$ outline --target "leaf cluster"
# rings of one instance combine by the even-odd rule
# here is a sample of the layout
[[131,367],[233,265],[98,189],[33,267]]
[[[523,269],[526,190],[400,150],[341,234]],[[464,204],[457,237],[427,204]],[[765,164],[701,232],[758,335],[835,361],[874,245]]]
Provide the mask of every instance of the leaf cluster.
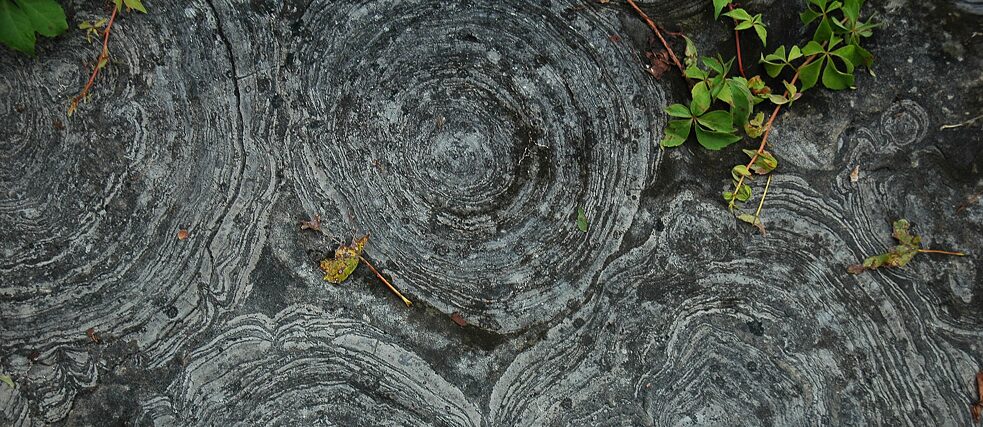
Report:
[[756,150],[745,149],[741,150],[750,158],[755,160],[750,168],[743,164],[735,165],[731,171],[733,187],[737,190],[723,192],[723,199],[728,202],[729,207],[733,209],[736,202],[747,202],[752,196],[752,189],[746,182],[753,179],[755,174],[763,176],[769,174],[777,168],[778,164],[778,160],[767,150],[762,150],[760,154]]
[[10,48],[32,56],[35,55],[36,34],[48,37],[55,37],[63,33],[68,27],[64,11],[60,5],[54,0],[0,0],[0,42]]
[[741,77],[728,77],[734,59],[724,62],[721,58],[703,57],[701,61],[702,65],[696,61],[687,48],[685,76],[696,81],[691,90],[691,102],[687,105],[674,103],[664,110],[675,119],[669,121],[664,137],[660,144],[664,147],[675,147],[681,145],[694,133],[698,142],[704,147],[711,150],[720,150],[742,139],[738,132],[747,125],[754,105],[762,100],[753,93],[749,81]]
[[767,46],[767,31],[762,19],[762,14],[752,15],[742,8],[736,8],[722,15],[733,18],[736,21],[735,30],[739,31],[753,29],[761,40],[762,46]]
[[[671,104],[665,110],[670,118],[660,145],[665,148],[680,146],[694,135],[698,143],[706,149],[720,150],[743,139],[767,138],[767,131],[781,106],[791,104],[819,83],[831,90],[854,88],[855,72],[862,67],[870,70],[874,56],[860,45],[862,39],[870,37],[877,24],[861,20],[860,13],[864,0],[809,0],[806,10],[799,15],[806,29],[814,29],[812,38],[799,45],[779,46],[769,54],[762,54],[760,61],[764,72],[781,91],[774,90],[758,74],[749,79],[728,76],[734,60],[700,56],[691,40],[686,39],[686,66],[684,74],[692,83],[690,103]],[[762,140],[758,150],[743,150],[750,158],[747,164],[737,165],[731,169],[733,189],[722,193],[729,209],[740,219],[755,225],[763,230],[759,216],[768,188],[767,182],[755,215],[741,212],[736,205],[752,200],[753,192],[749,184],[756,175],[768,175],[778,166],[778,160],[765,149],[766,141]],[[767,45],[767,32],[761,14],[754,15],[731,4],[733,0],[713,0],[714,17],[726,16],[734,20],[735,31],[754,29],[763,45]],[[765,122],[765,112],[755,110],[763,102],[770,104],[773,112],[769,121]]]
[[[810,0],[808,8],[799,15],[803,25],[809,26],[816,25],[812,39],[802,46],[792,46],[787,53],[784,44],[768,55],[762,55],[761,62],[769,76],[776,78],[787,68],[796,71],[802,82],[801,91],[809,89],[821,81],[826,88],[833,90],[841,90],[854,87],[854,74],[858,68],[863,67],[869,70],[873,62],[873,55],[861,46],[862,39],[869,37],[873,34],[872,30],[879,25],[869,21],[865,22],[860,20],[860,11],[864,0],[831,1],[827,0]],[[793,65],[796,60],[800,60],[800,66]]]
[[866,258],[862,264],[853,265],[848,268],[849,273],[858,274],[866,270],[871,270],[879,268],[883,266],[886,267],[898,268],[903,267],[911,261],[921,250],[921,237],[910,233],[910,222],[904,219],[900,219],[893,223],[893,238],[897,240],[899,244],[895,246],[888,252]]

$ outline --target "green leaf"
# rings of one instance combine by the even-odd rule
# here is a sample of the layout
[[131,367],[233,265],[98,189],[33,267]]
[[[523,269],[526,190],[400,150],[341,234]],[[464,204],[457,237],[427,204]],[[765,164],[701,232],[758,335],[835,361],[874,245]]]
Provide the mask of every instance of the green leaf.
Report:
[[787,59],[787,61],[792,61],[799,58],[803,56],[803,55],[800,49],[797,45],[793,45],[789,52]]
[[685,36],[681,36],[685,39],[685,63],[688,69],[696,64],[698,53],[695,45],[691,39]]
[[782,95],[774,94],[770,94],[768,100],[769,98],[769,101],[776,105],[782,105],[787,104],[792,101],[788,98]]
[[778,63],[779,64],[769,62],[764,58],[762,58],[761,62],[765,68],[766,72],[770,77],[774,78],[778,76],[784,68],[784,64]]
[[11,388],[16,388],[15,384],[11,377],[8,375],[0,375],[0,382],[2,382],[6,384]]
[[578,229],[582,232],[588,232],[588,222],[583,208],[578,207],[576,223]]
[[856,66],[858,65],[862,65],[869,68],[872,64],[873,60],[873,55],[868,51],[859,46],[852,44],[836,49],[829,54],[840,58]]
[[122,8],[122,0],[114,0],[115,7],[117,10],[121,10]]
[[822,69],[822,65],[824,61],[823,58],[818,58],[809,64],[800,68],[799,74],[802,85],[799,91],[804,91],[814,86],[819,79],[820,73]]
[[724,7],[726,7],[732,0],[713,0],[714,14],[715,19],[718,19],[720,14]]
[[9,0],[0,0],[0,42],[11,48],[33,56],[35,53],[35,32],[32,26],[30,19],[23,10],[16,6]]
[[732,172],[732,178],[736,181],[740,180],[741,177],[750,177],[751,173],[745,165],[737,165],[732,168],[731,174]]
[[724,67],[722,62],[715,58],[711,57],[703,57],[702,61],[708,68],[720,74],[724,74]]
[[684,75],[689,78],[699,80],[704,80],[708,77],[708,73],[700,68],[694,63],[688,66],[684,71]]
[[737,219],[742,221],[756,226],[761,225],[760,219],[752,214],[744,213],[740,213],[742,214],[737,215]]
[[824,17],[817,28],[813,38],[813,41],[823,42],[829,40],[833,35],[833,30],[830,24],[830,20],[828,18]]
[[692,101],[690,108],[693,115],[697,116],[701,115],[708,110],[711,103],[711,94],[706,82],[700,82],[695,85],[691,91]]
[[752,197],[752,191],[750,187],[746,184],[741,184],[740,188],[735,195],[736,199],[742,202],[746,202],[748,200]]
[[760,24],[755,24],[753,27],[756,32],[761,40],[763,46],[767,45],[767,31],[764,25]]
[[851,73],[845,73],[838,70],[832,60],[828,60],[822,74],[823,85],[832,90],[841,90],[853,87],[854,77]]
[[899,219],[892,224],[892,236],[902,244],[905,245],[912,245],[914,238],[910,233],[910,222],[905,219]]
[[810,41],[800,50],[804,56],[811,56],[823,52],[823,46],[819,43],[815,41]]
[[713,100],[717,100],[725,87],[725,81],[726,79],[725,74],[719,74],[709,81],[710,88],[711,104]]
[[689,108],[684,105],[680,104],[673,104],[666,108],[667,114],[673,117],[686,118],[692,117]]
[[141,2],[141,0],[124,0],[124,2],[128,8],[139,11],[142,13],[147,13],[146,9],[144,7]]
[[739,141],[741,138],[733,133],[729,133],[709,131],[703,130],[701,126],[696,126],[696,134],[698,142],[704,147],[710,150],[719,150]]
[[789,94],[788,96],[790,99],[794,99],[797,95],[798,91],[795,85],[783,80],[783,85],[785,86],[786,90]]
[[345,281],[352,274],[359,264],[364,247],[368,239],[367,235],[359,239],[353,241],[351,245],[342,245],[336,249],[333,258],[325,258],[319,263],[319,267],[325,272],[324,280],[330,283],[339,284]]
[[49,37],[54,37],[59,35],[66,31],[68,27],[64,11],[60,5],[54,0],[14,0],[29,19],[34,30],[41,35]]
[[742,21],[748,21],[752,20],[752,16],[743,8],[737,8],[722,14],[725,16]]
[[[777,159],[769,152],[765,150],[758,154],[756,150],[743,149],[743,152],[751,158],[756,158],[751,168],[754,172],[760,175],[765,175],[771,172],[777,167],[778,163]],[[754,157],[757,153],[757,158]]]
[[863,1],[861,0],[844,0],[842,11],[845,17],[851,22],[855,22],[859,19],[860,11]]
[[764,132],[763,122],[764,122],[764,112],[757,112],[759,113],[744,126],[745,131],[749,137],[753,138],[757,138],[761,136]]
[[748,20],[746,21],[739,21],[739,23],[735,26],[735,30],[745,30],[750,29],[754,25],[753,21]]
[[665,130],[665,134],[663,140],[659,143],[663,147],[675,147],[683,144],[688,139],[692,126],[692,120],[670,120]]
[[753,106],[753,97],[748,86],[747,82],[743,82],[736,80],[729,80],[728,84],[730,88],[732,122],[735,127],[742,128],[748,122]]
[[820,16],[822,15],[815,11],[810,8],[800,13],[800,19],[804,25],[808,25]]
[[732,116],[729,112],[721,110],[716,110],[707,113],[697,118],[697,122],[708,129],[714,131],[731,133],[735,132]]

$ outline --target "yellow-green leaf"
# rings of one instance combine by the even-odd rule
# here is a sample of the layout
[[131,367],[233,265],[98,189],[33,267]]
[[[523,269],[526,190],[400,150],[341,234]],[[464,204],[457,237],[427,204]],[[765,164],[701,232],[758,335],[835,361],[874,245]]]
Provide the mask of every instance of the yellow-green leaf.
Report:
[[142,13],[147,13],[147,12],[144,6],[142,5],[141,0],[123,0],[127,7],[130,9],[136,10]]
[[578,207],[576,224],[579,230],[586,233],[588,230],[588,223],[587,218],[583,209]]
[[320,262],[320,267],[325,273],[324,280],[334,284],[338,284],[344,282],[355,270],[359,263],[361,254],[368,239],[367,235],[360,239],[353,241],[351,245],[343,245],[336,249],[334,258],[329,259],[325,259]]

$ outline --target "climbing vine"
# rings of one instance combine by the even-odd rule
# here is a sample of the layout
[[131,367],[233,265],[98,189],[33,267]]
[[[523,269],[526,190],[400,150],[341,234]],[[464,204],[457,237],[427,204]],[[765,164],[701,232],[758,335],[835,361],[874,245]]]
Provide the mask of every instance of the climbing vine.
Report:
[[68,117],[72,116],[77,109],[80,102],[87,101],[90,96],[90,91],[94,84],[96,78],[102,69],[108,64],[110,59],[109,50],[109,39],[113,25],[119,12],[125,7],[127,11],[135,10],[145,14],[147,11],[140,0],[114,0],[114,6],[112,11],[108,20],[102,19],[93,22],[85,21],[79,24],[79,29],[85,30],[87,39],[91,40],[93,36],[102,35],[102,47],[89,78],[80,93],[71,99],[67,112]]
[[766,77],[754,75],[748,79],[743,61],[740,37],[741,32],[753,31],[765,50],[768,46],[768,34],[763,14],[753,14],[729,0],[712,0],[715,18],[726,17],[733,22],[738,66],[737,75],[731,75],[735,58],[724,59],[720,56],[701,56],[692,41],[684,36],[685,58],[680,64],[672,49],[657,27],[632,0],[627,1],[654,31],[690,86],[690,97],[686,102],[669,105],[665,110],[670,118],[660,145],[664,148],[677,147],[693,139],[707,150],[722,150],[738,142],[759,140],[756,149],[742,149],[748,155],[748,162],[731,167],[731,188],[721,194],[729,210],[740,220],[756,226],[764,233],[761,214],[770,179],[764,184],[755,211],[751,213],[744,210],[744,205],[752,201],[756,190],[750,186],[755,177],[769,175],[779,166],[778,159],[768,150],[771,131],[783,107],[789,107],[805,93],[820,84],[830,90],[854,89],[855,73],[862,68],[870,71],[874,56],[860,45],[864,39],[870,37],[878,24],[863,20],[860,15],[864,0],[810,0],[806,9],[800,15],[801,22],[812,34],[812,38],[791,46],[780,45],[761,57],[759,61]]

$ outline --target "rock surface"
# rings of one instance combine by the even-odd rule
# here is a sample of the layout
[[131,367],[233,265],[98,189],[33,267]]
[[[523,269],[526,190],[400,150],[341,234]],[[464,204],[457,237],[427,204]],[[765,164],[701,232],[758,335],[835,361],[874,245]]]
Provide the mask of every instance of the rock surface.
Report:
[[[550,1],[166,2],[146,3],[150,14],[120,17],[111,39],[112,62],[97,83],[93,98],[70,119],[63,114],[96,51],[78,31],[40,44],[37,60],[0,51],[0,371],[13,377],[15,389],[0,383],[0,425],[217,425],[235,421],[258,425],[968,425],[983,348],[983,218],[980,121],[948,128],[983,114],[983,21],[978,0],[872,2],[867,8],[884,24],[870,41],[876,76],[860,75],[855,92],[812,91],[777,120],[772,150],[782,160],[765,208],[766,237],[731,218],[719,199],[739,150],[659,149],[667,102],[679,101],[682,84],[670,73],[658,80],[643,71],[649,31],[624,2]],[[640,1],[655,20],[691,35],[704,52],[733,50],[729,27],[712,21],[708,1]],[[889,221],[907,217],[929,247],[965,250],[963,258],[920,255],[908,268],[849,275],[845,267],[892,244]],[[364,266],[339,287],[323,282],[316,264],[343,239],[369,232],[368,258],[416,303],[406,310]],[[792,42],[801,39],[794,2],[756,1],[747,6],[764,12],[773,37]],[[97,18],[106,12],[99,2],[66,1],[70,21]],[[319,212],[326,235],[299,230],[298,222]],[[578,206],[586,211],[590,232],[582,234],[574,224]]]

